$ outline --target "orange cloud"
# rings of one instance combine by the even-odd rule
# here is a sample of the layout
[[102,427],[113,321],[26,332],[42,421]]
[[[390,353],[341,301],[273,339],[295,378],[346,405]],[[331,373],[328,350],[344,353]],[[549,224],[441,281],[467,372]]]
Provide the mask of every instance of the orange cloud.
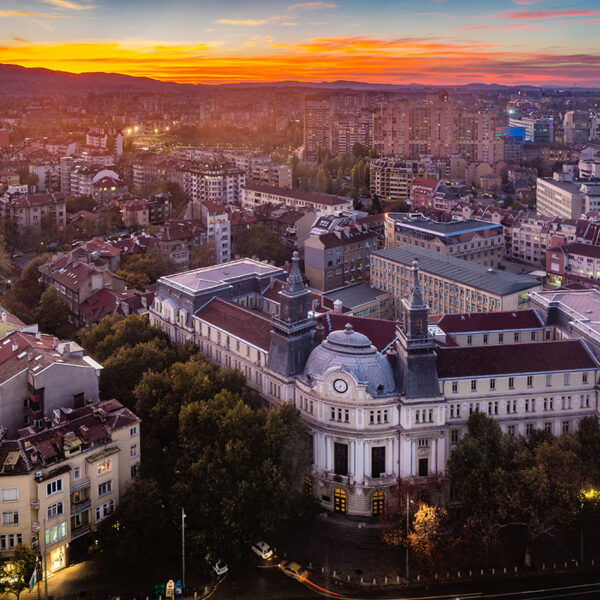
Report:
[[548,19],[564,17],[579,16],[591,16],[600,15],[600,10],[547,10],[541,9],[539,10],[520,11],[499,13],[495,15],[496,17],[510,19]]
[[43,13],[38,13],[23,11],[10,10],[8,11],[4,10],[0,10],[0,18],[5,17],[30,17],[51,19],[56,18],[60,18],[57,16],[50,15]]
[[303,10],[307,10],[330,9],[337,8],[339,5],[335,3],[322,2],[318,1],[316,2],[305,2],[293,4],[287,8],[291,11],[300,9]]
[[253,82],[281,81],[292,78],[299,81],[318,81],[342,79],[386,83],[407,83],[415,81],[432,84],[456,84],[474,82],[522,83],[563,85],[570,84],[590,85],[600,79],[600,54],[527,53],[500,49],[492,44],[474,43],[447,43],[435,38],[414,38],[380,39],[344,36],[319,38],[291,44],[273,44],[263,37],[250,38],[250,45],[228,50],[218,44],[174,45],[148,41],[125,45],[100,40],[96,42],[52,44],[16,43],[0,47],[0,62],[32,67],[42,67],[73,72],[104,71],[185,83]]

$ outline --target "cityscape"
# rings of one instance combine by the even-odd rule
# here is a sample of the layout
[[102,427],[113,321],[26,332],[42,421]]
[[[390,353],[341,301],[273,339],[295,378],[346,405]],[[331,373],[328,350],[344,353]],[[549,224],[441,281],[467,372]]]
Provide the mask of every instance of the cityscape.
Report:
[[0,596],[20,600],[94,600],[382,598],[430,600],[600,598],[600,6],[592,0],[434,0],[373,3],[343,0],[292,3],[170,0],[2,0],[0,16]]

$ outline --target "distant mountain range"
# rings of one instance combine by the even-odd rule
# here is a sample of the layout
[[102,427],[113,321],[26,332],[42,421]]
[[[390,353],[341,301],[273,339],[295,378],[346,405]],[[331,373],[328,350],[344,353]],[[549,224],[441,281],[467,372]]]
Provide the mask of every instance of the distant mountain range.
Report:
[[[75,93],[104,92],[157,92],[196,91],[222,88],[291,87],[318,89],[343,89],[363,91],[395,91],[410,90],[421,91],[432,90],[442,87],[449,89],[472,91],[494,91],[515,89],[528,90],[541,89],[535,86],[507,86],[499,84],[472,83],[464,85],[435,86],[416,83],[406,84],[389,84],[348,81],[312,82],[289,81],[236,83],[211,85],[203,84],[185,84],[161,81],[146,77],[140,77],[111,73],[86,73],[76,74],[42,68],[29,68],[8,64],[0,64],[0,94],[15,94],[34,95],[69,91]],[[576,91],[595,91],[599,88],[561,88]],[[541,86],[554,89],[558,86]]]

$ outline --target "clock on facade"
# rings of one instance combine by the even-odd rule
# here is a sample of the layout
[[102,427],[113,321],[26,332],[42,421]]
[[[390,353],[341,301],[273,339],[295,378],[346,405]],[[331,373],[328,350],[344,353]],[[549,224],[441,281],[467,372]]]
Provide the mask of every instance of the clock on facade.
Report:
[[339,393],[344,393],[348,390],[348,385],[346,381],[342,379],[335,379],[333,383],[334,390]]

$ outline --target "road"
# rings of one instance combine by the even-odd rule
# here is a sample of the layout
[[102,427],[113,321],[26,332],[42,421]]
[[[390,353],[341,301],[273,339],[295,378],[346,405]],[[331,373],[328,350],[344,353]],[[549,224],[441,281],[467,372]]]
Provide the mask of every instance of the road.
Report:
[[255,599],[309,600],[319,597],[359,600],[371,600],[375,597],[390,600],[407,600],[412,598],[422,600],[548,600],[556,599],[585,600],[600,598],[600,579],[598,575],[572,575],[561,577],[501,581],[486,583],[449,584],[428,591],[424,589],[404,594],[397,591],[368,588],[363,590],[347,591],[331,586],[329,594],[324,583],[321,588],[310,580],[302,582],[289,578],[273,565],[274,568],[257,568],[235,575],[231,573],[218,587],[211,596],[211,600],[230,599],[240,600]]

